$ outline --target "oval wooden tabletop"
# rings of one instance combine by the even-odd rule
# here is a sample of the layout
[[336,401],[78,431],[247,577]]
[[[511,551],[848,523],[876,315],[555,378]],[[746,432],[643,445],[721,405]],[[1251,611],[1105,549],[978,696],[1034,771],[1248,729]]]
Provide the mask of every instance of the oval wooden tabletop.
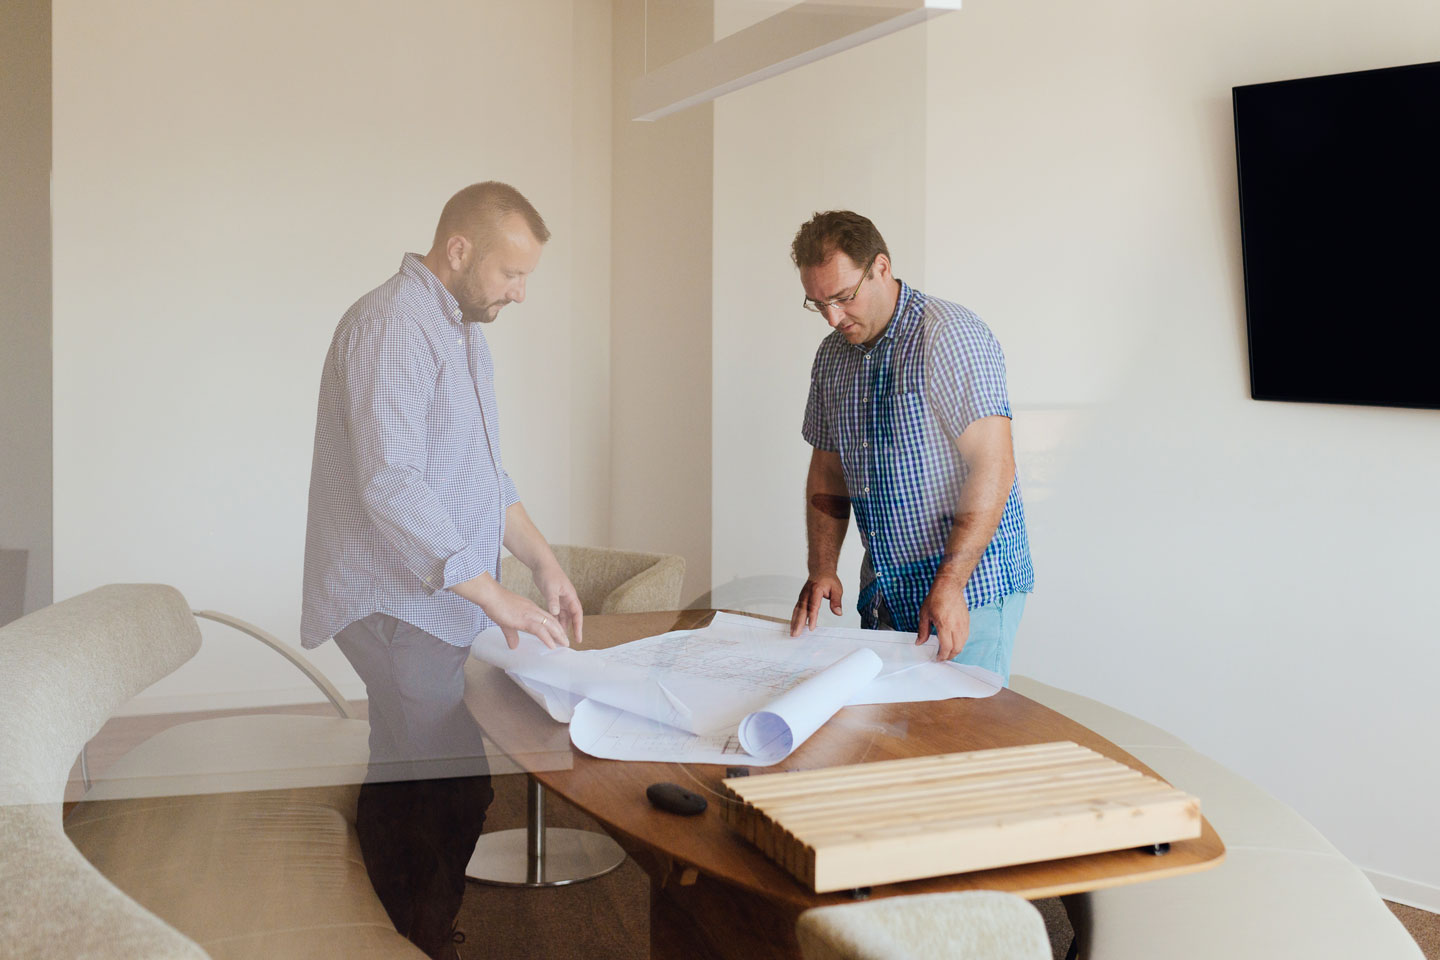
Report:
[[[566,726],[555,722],[504,673],[472,657],[466,665],[466,702],[491,741],[546,786],[605,825],[617,838],[649,848],[712,877],[799,908],[851,901],[849,893],[814,894],[722,823],[719,786],[726,769],[718,765],[611,761],[591,757],[571,747]],[[1008,689],[988,698],[844,707],[792,755],[774,766],[753,769],[756,773],[809,769],[924,755],[1071,740],[1149,774],[1159,776],[1131,755],[1080,724]],[[970,889],[1004,890],[1029,898],[1054,896],[1193,872],[1220,864],[1225,847],[1208,821],[1203,822],[1201,838],[1175,843],[1166,855],[1125,850],[874,887],[872,897]],[[703,626],[714,612],[706,610],[586,617],[584,649],[602,648],[668,631]],[[645,797],[646,786],[659,781],[675,782],[710,799],[709,809],[697,817],[682,817],[655,809]]]

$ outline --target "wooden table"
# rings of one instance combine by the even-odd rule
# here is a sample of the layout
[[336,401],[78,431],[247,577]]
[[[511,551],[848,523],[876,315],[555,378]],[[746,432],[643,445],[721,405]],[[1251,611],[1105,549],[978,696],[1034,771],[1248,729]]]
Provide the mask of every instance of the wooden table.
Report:
[[[571,747],[566,726],[554,722],[503,673],[472,657],[466,665],[466,702],[490,739],[543,785],[600,822],[652,877],[652,923],[678,910],[692,920],[717,956],[798,956],[792,927],[799,912],[814,906],[852,902],[851,893],[814,894],[722,824],[718,788],[726,769],[717,765],[610,761],[591,757]],[[845,707],[786,760],[763,771],[808,769],[932,754],[1071,740],[1155,776],[1144,764],[1082,725],[1007,689],[990,698]],[[1199,871],[1220,864],[1225,847],[1207,820],[1200,838],[1173,844],[1165,855],[1127,850],[874,887],[870,897],[975,889],[1005,890],[1033,900]],[[660,633],[705,625],[712,610],[586,617],[584,649],[601,648]],[[710,808],[698,817],[681,817],[657,810],[646,801],[645,787],[657,781],[672,781],[711,798]]]

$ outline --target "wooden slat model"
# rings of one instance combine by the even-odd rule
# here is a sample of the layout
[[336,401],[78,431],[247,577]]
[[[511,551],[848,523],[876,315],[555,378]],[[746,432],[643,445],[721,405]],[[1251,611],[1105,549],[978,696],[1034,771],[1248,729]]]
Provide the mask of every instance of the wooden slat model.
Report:
[[727,779],[722,782],[731,802],[722,803],[726,823],[817,893],[924,878],[1196,838],[1202,833],[1199,800],[1157,779],[1068,741]]

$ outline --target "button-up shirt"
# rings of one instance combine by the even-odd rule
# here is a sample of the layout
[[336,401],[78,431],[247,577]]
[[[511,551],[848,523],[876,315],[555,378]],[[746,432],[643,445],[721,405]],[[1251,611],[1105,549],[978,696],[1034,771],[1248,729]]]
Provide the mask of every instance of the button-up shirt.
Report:
[[[901,282],[897,305],[889,323],[872,348],[849,344],[837,330],[824,339],[817,350],[802,432],[812,447],[838,453],[866,555],[858,606],[868,611],[882,595],[898,630],[917,630],[919,610],[940,567],[967,471],[954,442],[972,422],[987,416],[1010,416],[1003,353],[988,327],[964,306],[929,297]],[[973,610],[1011,593],[1033,591],[1034,580],[1018,478],[1009,493],[998,528],[965,587],[966,606]]]
[[398,274],[357,301],[344,315],[334,335],[322,372],[309,497],[301,629],[302,646],[312,649],[354,621],[379,611],[414,625],[451,644],[464,647],[492,623],[480,608],[447,589],[487,571],[497,580],[506,509],[520,498],[501,461],[491,353],[478,324],[464,322],[459,304],[416,254],[405,254]]

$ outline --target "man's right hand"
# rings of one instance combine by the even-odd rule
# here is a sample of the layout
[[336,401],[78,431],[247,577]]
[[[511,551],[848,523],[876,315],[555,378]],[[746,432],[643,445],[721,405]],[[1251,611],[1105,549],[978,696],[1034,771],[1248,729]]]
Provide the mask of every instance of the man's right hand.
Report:
[[452,591],[480,606],[487,616],[500,627],[510,649],[517,649],[520,630],[535,636],[549,648],[569,647],[569,640],[558,617],[547,612],[527,598],[506,589],[486,573],[454,586]]
[[844,612],[841,602],[843,588],[839,579],[834,573],[811,576],[802,589],[794,609],[790,625],[790,637],[798,637],[803,627],[807,627],[812,630],[818,627],[822,602],[828,597],[832,613],[838,616]]

